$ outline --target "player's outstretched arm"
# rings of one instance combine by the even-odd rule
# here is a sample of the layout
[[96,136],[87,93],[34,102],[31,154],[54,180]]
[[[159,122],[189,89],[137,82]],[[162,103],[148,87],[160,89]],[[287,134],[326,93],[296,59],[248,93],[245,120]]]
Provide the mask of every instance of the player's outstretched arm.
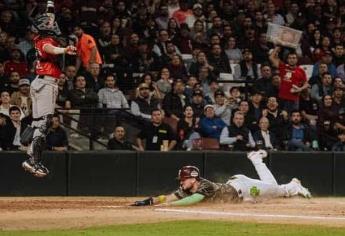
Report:
[[130,205],[133,206],[143,206],[158,205],[160,204],[172,202],[178,200],[178,199],[175,194],[170,194],[168,195],[162,195],[155,197],[150,197],[146,199],[142,200],[136,201],[132,204]]
[[43,49],[46,53],[55,55],[64,54],[72,55],[76,55],[76,51],[77,51],[76,47],[70,45],[64,48],[58,47],[56,47],[50,44],[45,44],[43,47]]

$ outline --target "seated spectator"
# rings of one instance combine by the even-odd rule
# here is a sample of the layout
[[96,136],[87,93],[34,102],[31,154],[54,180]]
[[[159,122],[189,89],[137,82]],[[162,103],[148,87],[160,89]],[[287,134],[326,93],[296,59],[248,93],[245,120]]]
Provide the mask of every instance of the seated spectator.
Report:
[[145,83],[141,83],[138,87],[139,92],[137,97],[136,98],[136,99],[131,102],[131,113],[141,119],[143,119],[146,121],[151,121],[151,114],[153,110],[155,110],[160,109],[160,105],[159,100],[155,99],[154,97],[150,96],[150,91],[148,85]]
[[75,66],[73,65],[69,65],[67,66],[66,67],[65,71],[66,79],[65,77],[68,90],[72,90],[74,87],[74,82],[77,75],[77,71]]
[[240,111],[236,111],[234,115],[231,126],[226,126],[222,129],[220,137],[220,144],[223,145],[227,145],[229,149],[237,151],[245,151],[249,149],[251,146],[251,148],[255,147],[255,143],[253,139],[251,131],[245,126],[244,120],[244,116]]
[[303,118],[311,127],[315,127],[318,118],[319,102],[311,97],[311,95],[310,88],[302,91],[300,97],[300,108],[301,114]]
[[321,101],[322,97],[326,95],[330,95],[333,93],[332,78],[331,74],[327,73],[324,73],[321,78],[321,83],[317,83],[313,85],[312,86],[311,93],[311,97],[315,100],[319,102]]
[[328,69],[328,73],[330,73],[332,77],[335,77],[337,73],[337,69],[335,65],[332,62],[333,56],[331,51],[327,50],[322,55],[321,60],[314,64],[313,69],[312,76],[318,76],[319,70],[319,66],[321,63],[325,63],[327,65]]
[[214,106],[215,108],[215,114],[216,116],[221,118],[228,127],[230,125],[231,115],[233,107],[233,102],[232,104],[229,98],[228,100],[225,96],[224,92],[221,90],[217,90],[215,93],[215,100],[216,102]]
[[236,46],[236,38],[234,37],[229,37],[227,43],[226,50],[225,48],[225,53],[230,61],[230,63],[232,63],[236,64],[240,63],[241,60],[242,62],[242,53],[240,49]]
[[184,91],[185,87],[183,81],[181,80],[177,80],[174,85],[173,91],[165,96],[162,103],[162,107],[165,112],[166,116],[170,117],[178,121],[182,118],[183,107],[189,103],[188,98],[184,95]]
[[222,119],[217,117],[215,117],[215,111],[213,105],[206,105],[204,108],[204,113],[205,117],[202,118],[200,122],[200,131],[202,136],[212,138],[219,139],[223,128],[227,126],[226,125]]
[[332,97],[328,95],[327,95],[322,98],[322,103],[320,106],[318,117],[317,125],[318,133],[318,137],[320,150],[331,150],[334,143],[336,142],[337,138],[337,130],[335,129],[335,125],[338,118],[338,111],[336,107],[337,106],[334,106]]
[[193,109],[195,118],[196,117],[198,117],[200,118],[203,114],[205,104],[206,106],[203,95],[203,91],[200,89],[195,89],[193,92],[191,102],[190,104]]
[[[162,111],[158,109],[153,109],[151,115],[151,123],[146,127],[144,127],[138,135],[137,141],[138,145],[140,151],[148,150],[165,151],[170,151],[174,149],[176,145],[176,138],[174,133],[169,125],[162,122],[163,118],[162,115]],[[143,140],[145,140],[145,149],[144,144]]]
[[10,106],[9,113],[10,119],[6,121],[6,125],[4,128],[6,131],[6,137],[4,145],[5,150],[19,150],[21,147],[20,136],[22,132],[23,132],[27,125],[26,123],[21,121],[20,116],[21,118],[21,113],[20,109],[16,106],[12,106],[11,108]]
[[62,128],[60,123],[60,119],[58,115],[54,115],[52,119],[52,123],[51,127],[48,132],[46,139],[46,143],[47,147],[48,150],[57,151],[67,151],[68,149],[68,139],[66,131]]
[[175,54],[176,55],[172,56],[171,62],[167,65],[167,67],[169,70],[172,78],[177,79],[181,79],[185,81],[187,78],[187,71],[182,59],[179,55]]
[[253,54],[251,50],[247,48],[243,50],[243,59],[236,67],[234,73],[234,79],[239,80],[241,79],[250,81],[254,81],[258,79],[258,70],[259,70],[258,66],[254,61]]
[[252,93],[251,99],[249,103],[249,108],[248,115],[255,118],[256,121],[258,121],[262,115],[263,105],[263,95],[261,91],[255,90]]
[[177,144],[179,149],[184,149],[191,150],[193,146],[193,140],[200,138],[200,134],[198,133],[199,125],[199,120],[201,119],[195,117],[193,109],[190,105],[186,105],[184,109],[184,115],[183,119],[180,120],[177,125],[177,133],[178,135],[177,140]]
[[107,148],[109,150],[140,150],[136,146],[126,139],[126,134],[125,130],[123,126],[116,126],[113,133],[113,137],[108,141]]
[[93,91],[97,93],[104,85],[104,81],[102,77],[100,75],[101,65],[96,63],[91,63],[88,68],[87,71],[84,76],[86,80],[87,88],[91,88]]
[[337,72],[336,76],[339,77],[344,81],[345,81],[345,63],[340,64],[337,68]]
[[[343,44],[338,44],[336,45],[335,46],[333,60],[334,63],[336,67],[337,67],[343,63],[344,63],[345,59],[345,49]],[[340,31],[341,35],[342,34],[344,33]]]
[[20,77],[25,77],[27,76],[29,72],[27,63],[25,61],[24,56],[20,50],[21,49],[15,48],[11,50],[10,56],[10,60],[9,60],[4,63],[4,68],[6,76],[11,74],[11,72],[18,72]]
[[[252,132],[256,132],[254,131],[258,130],[258,123],[255,117],[252,112],[249,112],[249,102],[245,100],[241,101],[240,103],[237,111],[239,111],[243,114],[245,121],[245,126],[251,130]],[[235,114],[234,112],[233,114]]]
[[313,76],[309,79],[308,83],[313,86],[313,85],[318,83],[320,84],[322,79],[322,75],[325,73],[328,73],[328,67],[326,63],[320,63],[319,66],[317,75]]
[[115,75],[108,75],[105,80],[105,88],[103,88],[98,91],[98,107],[101,108],[118,108],[116,109],[125,108],[129,108],[129,106],[127,100],[124,95],[119,89],[116,85],[116,80],[114,76]]
[[158,70],[160,66],[159,61],[159,57],[150,49],[147,41],[145,40],[140,40],[138,45],[138,49],[136,54],[132,57],[128,59],[134,72],[141,73],[145,73],[149,71],[158,71]]
[[267,97],[267,95],[273,93],[269,90],[272,90],[272,71],[270,66],[266,64],[262,64],[260,68],[261,76],[257,81],[256,79],[254,86],[257,90],[263,92]]
[[336,110],[340,110],[338,109],[345,107],[345,90],[340,88],[335,88],[334,87],[332,96],[334,105],[336,108]]
[[269,97],[267,101],[266,107],[268,108],[263,111],[263,116],[267,117],[269,121],[270,127],[269,129],[276,135],[277,143],[277,145],[282,146],[283,136],[282,128],[286,126],[287,125],[289,121],[289,117],[287,112],[283,110],[279,109],[279,105],[276,97]]
[[32,112],[32,101],[30,95],[30,81],[27,79],[20,79],[18,83],[18,90],[17,92],[13,92],[11,96],[11,104],[19,107],[24,114],[24,116],[29,116]]
[[186,23],[186,21],[188,17],[193,15],[193,13],[188,7],[188,2],[184,0],[180,0],[179,3],[180,8],[173,13],[172,16],[172,17],[176,19],[178,23],[178,24],[182,25],[180,24]]
[[207,103],[211,104],[215,104],[215,98],[214,96],[216,91],[218,91],[220,87],[217,81],[215,80],[211,80],[209,81],[202,81],[203,90],[205,95],[205,99]]
[[59,78],[57,82],[58,86],[58,93],[56,101],[57,108],[68,109],[70,108],[70,101],[68,100],[69,96],[69,91],[67,81],[67,76],[63,73],[62,73]]
[[83,108],[96,107],[98,103],[98,96],[92,89],[86,88],[86,80],[84,76],[80,75],[76,77],[75,82],[75,89],[73,89],[70,93],[70,100],[72,104],[72,107],[77,108]]
[[201,68],[205,67],[206,70],[207,68],[209,73],[213,73],[213,72],[215,68],[209,64],[205,53],[203,51],[199,51],[196,57],[196,61],[191,63],[189,70],[189,73],[193,76],[200,77],[200,74]]
[[[141,78],[141,82],[146,84],[149,88],[150,92],[150,97],[153,97],[159,100],[161,100],[163,97],[158,87],[156,81],[155,83],[153,74],[149,73],[145,73]],[[137,92],[139,92],[138,89]]]
[[[1,97],[0,113],[5,115],[8,116],[9,116],[9,109],[14,106],[10,102],[10,94],[6,91],[2,91],[1,94],[0,99]],[[25,115],[21,110],[21,118],[22,120],[25,116]]]
[[[153,47],[153,52],[159,57],[160,57],[167,52],[166,49],[166,42],[169,41],[169,35],[167,31],[168,30],[162,29],[159,32],[158,41]],[[181,54],[178,48],[175,45],[175,50],[178,55],[180,55]]]
[[294,110],[291,114],[290,123],[285,130],[285,140],[287,140],[287,146],[289,151],[310,151],[313,139],[311,137],[309,128],[306,124],[302,123],[302,117],[300,112],[296,110]]
[[189,76],[188,80],[187,80],[185,88],[185,92],[186,96],[190,99],[192,98],[192,95],[195,88],[196,90],[196,86],[200,85],[199,82],[199,81],[196,77],[192,76]]
[[18,91],[18,86],[19,88],[18,82],[19,84],[20,77],[19,73],[15,71],[11,72],[10,71],[9,83],[6,87],[5,89],[10,93],[10,96],[13,92]]
[[338,135],[338,139],[339,141],[334,144],[332,148],[332,151],[339,152],[344,152],[345,150],[345,132],[343,132]]
[[173,80],[173,78],[171,78],[169,69],[165,67],[163,67],[160,72],[160,76],[156,84],[159,90],[162,95],[162,97],[163,99],[165,95],[171,92]]
[[226,55],[222,50],[220,45],[218,44],[213,44],[211,47],[211,52],[208,57],[208,61],[209,65],[213,67],[213,70],[210,71],[212,71],[216,74],[223,73],[232,73],[231,67],[230,66],[229,61]]
[[269,120],[265,117],[261,117],[259,121],[259,127],[260,129],[253,134],[253,138],[255,142],[256,146],[256,148],[261,149],[278,149],[278,145],[277,140],[275,134],[271,131],[269,129]]

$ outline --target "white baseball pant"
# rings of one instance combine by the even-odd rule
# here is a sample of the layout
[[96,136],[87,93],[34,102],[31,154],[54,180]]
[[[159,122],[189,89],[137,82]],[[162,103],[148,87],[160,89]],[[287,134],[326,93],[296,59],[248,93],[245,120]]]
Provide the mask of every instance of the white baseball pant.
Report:
[[243,201],[255,201],[255,198],[255,197],[251,195],[251,190],[254,186],[260,191],[258,196],[256,198],[259,199],[264,199],[282,197],[289,197],[298,195],[298,187],[296,183],[292,181],[290,183],[286,184],[279,185],[271,172],[267,167],[265,163],[263,162],[261,157],[259,157],[250,159],[252,162],[260,179],[253,179],[248,177],[244,175],[234,175],[231,179],[226,182],[234,187],[237,191],[242,193]]
[[29,146],[27,153],[37,161],[41,161],[40,160],[41,153],[44,148],[45,140],[51,120],[51,117],[54,113],[57,95],[58,93],[58,86],[55,78],[50,76],[44,76],[44,78],[36,77],[34,81],[31,84],[30,89],[30,93],[32,101],[33,121],[31,126],[35,129],[33,136],[33,140]]

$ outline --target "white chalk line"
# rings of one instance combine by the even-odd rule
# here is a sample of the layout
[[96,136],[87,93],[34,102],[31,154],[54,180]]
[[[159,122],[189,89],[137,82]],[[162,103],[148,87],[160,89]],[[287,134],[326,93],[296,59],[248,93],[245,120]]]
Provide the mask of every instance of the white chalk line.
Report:
[[248,213],[224,212],[217,211],[197,210],[190,210],[174,209],[159,208],[154,211],[171,213],[190,214],[210,215],[219,216],[229,216],[246,217],[250,217],[271,218],[291,218],[296,219],[315,220],[338,220],[345,221],[345,217],[319,216],[297,215],[288,215],[278,214]]

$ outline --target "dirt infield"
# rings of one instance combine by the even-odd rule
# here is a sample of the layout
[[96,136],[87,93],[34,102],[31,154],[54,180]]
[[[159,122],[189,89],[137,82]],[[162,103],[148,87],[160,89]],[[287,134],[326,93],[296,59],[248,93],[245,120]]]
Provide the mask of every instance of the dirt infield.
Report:
[[[160,222],[172,220],[191,219],[215,219],[236,221],[257,222],[293,224],[310,224],[341,227],[345,227],[345,198],[315,198],[310,200],[297,198],[293,199],[276,199],[254,204],[255,203],[227,204],[201,204],[189,207],[169,208],[145,207],[135,208],[125,206],[135,200],[135,198],[101,197],[27,197],[23,198],[0,198],[0,230],[51,229],[85,228],[95,226],[119,224],[127,224]],[[169,212],[164,209],[174,210]]]

